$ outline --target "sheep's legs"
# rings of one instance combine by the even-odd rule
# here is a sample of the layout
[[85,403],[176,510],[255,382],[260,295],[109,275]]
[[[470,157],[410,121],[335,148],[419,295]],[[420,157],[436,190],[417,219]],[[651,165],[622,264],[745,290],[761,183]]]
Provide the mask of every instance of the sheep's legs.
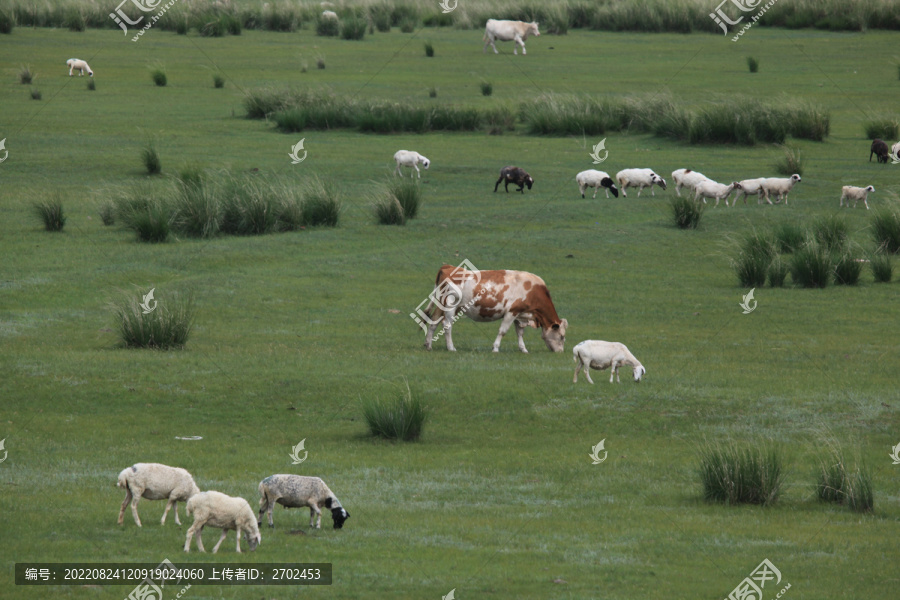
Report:
[[170,509],[174,507],[175,521],[177,525],[181,525],[178,515],[177,508],[177,501],[173,499],[169,499],[167,503],[161,520],[161,524],[164,525],[168,513]]
[[131,489],[126,486],[126,495],[124,500],[121,506],[120,512],[118,518],[118,524],[121,525],[123,524],[125,510],[132,497]]
[[[225,539],[228,531],[227,529],[223,529],[220,537],[218,541],[214,547],[212,553],[216,554],[220,546]],[[238,542],[237,547],[237,552],[240,552],[240,530],[238,530],[237,533]]]
[[514,323],[518,339],[518,346],[520,350],[524,353],[528,353],[527,349],[526,349],[523,337],[525,327],[517,320],[515,320]]
[[205,549],[202,542],[202,534],[203,524],[199,523],[196,520],[193,525],[188,529],[184,548],[184,552],[189,552],[192,539],[196,532],[197,547],[200,551],[205,552]]
[[[321,529],[321,511],[314,507],[310,507],[310,528],[314,527],[317,529]],[[317,517],[318,521],[314,524]]]
[[[420,171],[416,163],[413,166],[415,169],[417,173],[419,178],[421,177]],[[413,177],[412,172],[411,170],[411,178]]]
[[143,492],[140,494],[136,494],[132,493],[132,498],[131,507],[134,519],[138,527],[143,527],[139,517],[137,509],[137,505],[140,499]]

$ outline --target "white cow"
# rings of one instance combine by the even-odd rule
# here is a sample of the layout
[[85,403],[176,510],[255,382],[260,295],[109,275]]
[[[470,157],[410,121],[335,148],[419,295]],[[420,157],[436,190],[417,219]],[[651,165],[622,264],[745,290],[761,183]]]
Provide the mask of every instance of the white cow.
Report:
[[517,49],[515,43],[522,47],[523,55],[527,54],[524,43],[527,38],[532,35],[536,37],[540,35],[537,22],[527,23],[520,21],[499,20],[489,19],[486,24],[485,33],[483,39],[484,42],[483,53],[485,52],[489,43],[496,55],[498,52],[494,44],[494,40],[505,41],[514,41],[514,54],[517,54]]
[[93,72],[86,61],[79,59],[75,58],[71,58],[66,61],[66,65],[70,67],[69,76],[73,76],[73,70],[76,70],[80,72],[79,76],[83,76],[86,71],[90,77],[93,77]]
[[420,171],[418,167],[418,163],[422,163],[427,171],[430,165],[430,160],[424,156],[414,151],[400,150],[395,153],[394,158],[397,165],[396,172],[398,176],[402,176],[401,170],[401,166],[406,166],[414,168],[419,175],[419,179],[421,176]]

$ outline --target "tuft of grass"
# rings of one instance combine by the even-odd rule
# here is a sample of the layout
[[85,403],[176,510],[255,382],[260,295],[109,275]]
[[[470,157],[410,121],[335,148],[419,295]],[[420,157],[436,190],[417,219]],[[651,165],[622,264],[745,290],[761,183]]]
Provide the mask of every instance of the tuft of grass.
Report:
[[890,140],[898,138],[898,131],[900,131],[900,121],[896,118],[880,118],[864,123],[864,129],[867,138],[873,140],[875,139]]
[[359,41],[364,39],[367,27],[367,20],[351,16],[343,19],[340,24],[340,37],[345,40],[354,40]]
[[141,160],[149,176],[161,173],[161,160],[154,142],[150,141],[141,151]]
[[66,222],[66,218],[63,211],[62,202],[62,193],[59,191],[55,191],[50,198],[36,201],[32,203],[32,211],[42,222],[46,231],[55,232],[61,232]]
[[789,254],[802,247],[805,242],[806,235],[801,227],[793,223],[781,223],[773,229],[773,237],[777,250],[782,253]]
[[436,98],[438,94],[437,89],[436,87],[432,86],[429,90],[429,97],[432,98]]
[[750,73],[757,73],[759,68],[759,63],[757,59],[751,56],[747,56],[747,62]]
[[391,178],[388,184],[388,191],[391,196],[396,199],[402,209],[403,213],[405,219],[412,219],[416,218],[422,201],[422,192],[417,180],[410,178]]
[[0,10],[0,34],[11,34],[13,30],[15,25],[15,21],[14,16],[11,11],[4,10]]
[[112,226],[115,222],[115,205],[111,200],[107,199],[102,202],[98,207],[98,213],[104,226]]
[[169,235],[174,215],[172,210],[157,192],[147,184],[138,184],[126,189],[113,197],[114,208],[113,213],[116,221],[120,222],[124,227],[135,232],[138,241],[152,243],[161,243],[166,241]]
[[420,397],[412,392],[407,384],[405,391],[394,401],[369,400],[362,403],[363,415],[371,435],[377,437],[392,440],[414,441],[419,439],[422,434],[427,417],[427,411]]
[[22,65],[18,73],[18,79],[21,84],[27,85],[31,84],[34,79],[36,75],[35,73],[29,65]]
[[786,145],[782,145],[783,153],[782,157],[773,164],[774,169],[778,173],[789,177],[793,174],[803,175],[803,160],[801,151],[797,148]]
[[223,212],[222,231],[233,235],[260,235],[274,232],[278,229],[281,204],[277,192],[268,181],[245,175],[237,176],[233,175],[227,178],[223,184],[221,202]]
[[190,336],[194,321],[194,307],[192,294],[168,294],[147,300],[146,306],[153,310],[146,312],[142,305],[145,295],[137,291],[124,297],[112,306],[115,323],[115,330],[123,346],[127,348],[150,348],[162,350],[184,347]]
[[342,210],[341,193],[337,186],[330,182],[324,182],[318,178],[313,178],[306,186],[303,193],[303,200],[301,206],[301,224],[305,226],[318,226],[337,227]]
[[42,94],[40,90],[31,89],[30,94],[31,99],[36,100],[41,100],[42,98]]
[[412,18],[406,18],[399,23],[400,31],[403,33],[413,33],[417,25],[417,21]]
[[483,80],[480,84],[480,89],[483,96],[488,96],[492,95],[493,87],[492,83]]
[[174,29],[177,35],[186,35],[190,28],[190,24],[186,18],[178,18],[175,23]]
[[770,238],[755,232],[746,236],[740,245],[737,259],[733,260],[732,265],[742,287],[749,288],[760,287],[765,284],[770,266],[777,254],[774,242]]
[[871,227],[873,239],[877,248],[884,252],[892,254],[897,254],[900,250],[900,212],[894,209],[886,208],[877,209],[872,218],[872,223]]
[[871,476],[867,469],[858,468],[854,471],[848,470],[842,451],[837,447],[832,447],[828,456],[820,460],[816,484],[816,497],[823,502],[829,502],[847,506],[857,512],[870,512],[874,510],[874,501],[873,486]]
[[788,264],[777,254],[773,259],[768,268],[768,281],[770,287],[783,287],[789,270]]
[[320,17],[316,23],[316,33],[318,36],[331,37],[336,37],[340,35],[341,25],[337,19],[331,18],[324,18]]
[[685,197],[677,197],[672,199],[669,203],[674,224],[681,229],[696,229],[699,225],[703,212],[703,204],[695,203],[692,199]]
[[326,68],[325,60],[323,56],[320,56],[316,58],[316,62],[317,68],[321,70]]
[[890,254],[884,252],[879,249],[870,255],[870,265],[876,283],[888,283],[892,280],[893,272],[893,265]]
[[857,285],[863,268],[864,263],[860,261],[856,255],[849,251],[842,253],[836,258],[834,268],[834,282],[838,285]]
[[155,85],[159,87],[165,87],[167,84],[167,76],[164,69],[158,67],[156,68],[152,68],[150,72],[151,78]]
[[87,89],[90,91],[96,91],[96,83],[94,78],[90,78],[87,82]]
[[73,6],[66,11],[66,15],[64,19],[64,24],[70,31],[77,32],[81,32],[85,31],[87,25],[86,20],[84,15],[78,7]]
[[214,88],[221,89],[219,88],[224,88],[225,82],[225,78],[219,74],[215,74],[213,77]]
[[849,241],[849,227],[845,219],[838,215],[834,214],[827,216],[818,218],[814,223],[812,229],[813,235],[816,241],[827,250],[835,252],[840,252],[845,249]]
[[220,231],[223,217],[221,206],[214,190],[200,179],[194,179],[193,175],[189,177],[180,177],[176,184],[173,199],[173,209],[172,224],[174,229],[181,233],[190,237],[203,238],[212,238]]
[[373,207],[377,222],[383,225],[406,225],[406,219],[403,209],[398,200],[392,194],[384,194],[375,200]]
[[790,262],[790,269],[793,282],[806,288],[826,288],[831,280],[833,269],[833,260],[829,250],[813,241],[809,240],[803,247],[792,254]]
[[392,26],[391,13],[390,9],[386,6],[382,5],[370,5],[370,17],[377,31],[382,32],[389,32]]
[[784,480],[784,471],[780,454],[774,447],[740,447],[732,443],[722,443],[702,445],[699,450],[700,466],[700,475],[703,497],[706,501],[719,502],[731,505],[738,504],[754,504],[767,506],[776,502],[780,496]]
[[433,57],[434,55],[434,48],[432,42],[428,41],[427,40],[424,44],[424,48],[426,57]]

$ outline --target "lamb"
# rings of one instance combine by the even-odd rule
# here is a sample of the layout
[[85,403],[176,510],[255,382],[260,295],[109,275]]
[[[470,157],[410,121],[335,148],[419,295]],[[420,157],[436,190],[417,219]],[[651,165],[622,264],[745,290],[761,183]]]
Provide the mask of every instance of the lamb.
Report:
[[[747,196],[758,196],[758,204],[762,202],[761,190],[761,186],[765,178],[757,178],[753,179],[748,179],[740,181],[740,192],[736,193],[735,199],[732,203],[732,208],[739,199],[743,198],[745,206],[747,203]],[[771,200],[767,202],[771,205]]]
[[83,76],[86,71],[90,77],[93,77],[93,72],[86,61],[80,59],[74,58],[66,60],[66,64],[69,68],[69,76],[71,77],[73,74],[73,70],[78,70],[80,74],[79,76]]
[[126,495],[121,507],[118,519],[118,525],[123,524],[125,510],[130,500],[133,516],[137,526],[142,527],[137,508],[137,504],[142,497],[152,500],[168,499],[161,521],[163,526],[170,508],[175,508],[175,523],[180,525],[177,507],[178,500],[185,502],[190,498],[200,492],[190,473],[182,468],[177,468],[155,463],[138,463],[121,471],[118,477],[117,487],[125,489]]
[[619,171],[616,175],[616,179],[622,191],[623,196],[627,198],[626,187],[638,187],[638,191],[637,198],[645,187],[651,188],[651,195],[655,196],[652,186],[657,185],[664,190],[666,189],[666,181],[650,169],[646,168],[633,168]]
[[398,176],[402,176],[401,171],[401,166],[405,166],[414,168],[418,174],[419,178],[422,176],[418,167],[418,163],[422,163],[427,171],[430,165],[430,160],[424,156],[414,151],[398,150],[393,157],[397,165],[396,172]]
[[590,186],[596,190],[591,198],[596,198],[597,191],[602,187],[606,188],[606,198],[609,198],[610,190],[616,198],[619,194],[618,189],[613,181],[606,172],[595,170],[587,170],[581,172],[576,175],[576,182],[578,183],[580,192],[583,199],[585,196],[585,189]]
[[770,193],[778,194],[778,198],[775,203],[780,203],[782,197],[787,205],[787,196],[795,184],[801,181],[800,174],[794,174],[789,178],[765,178],[761,185],[760,195],[765,197],[768,202]]
[[507,194],[508,192],[508,184],[513,183],[519,186],[517,190],[524,195],[524,188],[526,185],[530,191],[534,182],[533,178],[523,169],[513,166],[506,166],[501,169],[499,178],[496,183],[494,192],[496,192],[500,183],[504,181]]
[[202,540],[202,530],[206,525],[222,529],[222,535],[212,550],[215,554],[224,540],[229,530],[236,530],[236,552],[241,553],[240,543],[242,531],[245,534],[250,550],[254,551],[261,541],[261,535],[251,506],[245,499],[238,497],[232,497],[216,491],[207,491],[195,495],[187,502],[186,509],[187,515],[194,514],[194,522],[188,530],[184,547],[184,552],[189,552],[192,538],[196,532],[197,546],[201,552],[205,552]]
[[622,343],[593,340],[587,340],[581,342],[574,347],[573,351],[576,367],[572,383],[577,383],[578,371],[583,369],[588,382],[593,384],[589,372],[589,367],[600,371],[611,367],[610,383],[613,383],[613,377],[619,383],[618,368],[623,365],[627,365],[633,368],[634,382],[640,382],[646,370],[643,366]]
[[310,527],[312,528],[316,519],[315,528],[319,529],[321,525],[321,507],[323,506],[331,510],[334,525],[334,529],[341,529],[344,522],[351,516],[342,506],[340,502],[323,480],[317,477],[300,476],[291,474],[275,474],[264,479],[259,483],[260,505],[258,524],[262,524],[263,513],[267,512],[269,526],[274,527],[272,511],[276,503],[288,508],[309,506],[310,510]]
[[874,139],[871,145],[869,161],[870,163],[873,154],[877,156],[877,162],[882,163],[887,163],[889,154],[887,143],[880,139]]
[[852,186],[842,186],[842,194],[840,202],[840,207],[843,207],[845,198],[846,199],[848,208],[850,207],[850,199],[854,200],[854,204],[853,207],[855,208],[859,201],[863,201],[866,208],[868,211],[867,197],[868,193],[875,192],[875,188],[871,185],[863,188]]
[[695,185],[695,203],[702,197],[705,205],[707,198],[715,198],[716,202],[715,206],[717,207],[721,199],[724,199],[726,207],[728,206],[728,198],[732,191],[736,189],[741,189],[741,184],[737,182],[733,182],[728,185],[723,184],[710,180],[701,181]]
[[334,11],[328,10],[324,10],[321,15],[323,19],[332,19],[336,20],[338,19],[338,15]]
[[692,191],[693,191],[696,184],[709,179],[701,173],[687,169],[679,169],[672,172],[672,178],[676,185],[675,190],[678,196],[681,196],[680,191],[683,187],[685,187]]

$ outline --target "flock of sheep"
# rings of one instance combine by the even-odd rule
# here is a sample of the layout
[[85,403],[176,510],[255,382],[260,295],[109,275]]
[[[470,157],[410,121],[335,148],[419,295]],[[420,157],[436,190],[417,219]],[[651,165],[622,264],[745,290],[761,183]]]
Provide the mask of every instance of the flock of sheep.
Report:
[[215,554],[229,531],[236,530],[236,550],[240,553],[240,540],[243,533],[252,552],[262,540],[259,530],[264,512],[268,514],[269,527],[274,527],[272,512],[275,504],[282,504],[285,508],[310,507],[310,527],[321,528],[321,507],[330,508],[335,529],[340,529],[350,515],[321,478],[286,474],[276,474],[262,480],[259,485],[260,505],[258,520],[246,499],[231,496],[215,491],[201,492],[188,470],[155,463],[138,463],[121,471],[118,477],[117,486],[126,490],[126,495],[120,509],[118,524],[123,525],[125,509],[130,501],[135,524],[142,526],[137,510],[137,504],[142,497],[151,500],[168,500],[160,523],[164,525],[169,510],[174,508],[176,524],[180,524],[176,502],[186,502],[185,512],[195,520],[187,532],[184,551],[189,552],[191,541],[195,534],[199,550],[205,552],[201,537],[204,526],[223,529],[221,536],[213,549]]

